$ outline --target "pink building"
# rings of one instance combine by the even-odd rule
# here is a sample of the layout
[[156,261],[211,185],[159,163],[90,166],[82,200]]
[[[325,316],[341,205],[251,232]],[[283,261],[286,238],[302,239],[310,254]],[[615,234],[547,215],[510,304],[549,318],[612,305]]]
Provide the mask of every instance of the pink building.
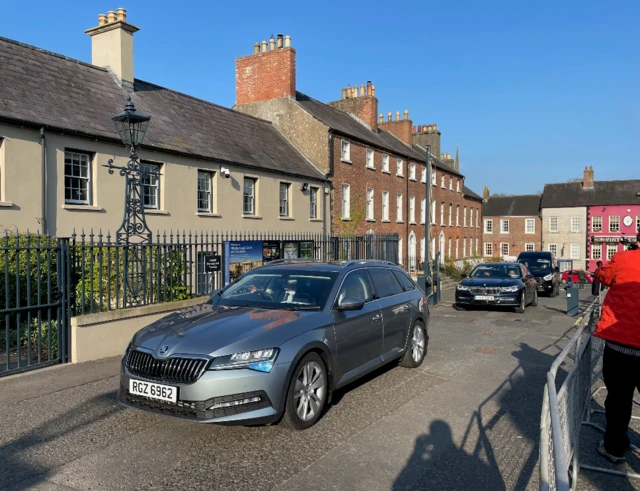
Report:
[[[595,272],[597,261],[602,261],[604,265],[612,258],[615,253],[624,250],[625,246],[619,242],[623,236],[634,242],[637,234],[640,229],[640,204],[621,205],[617,204],[597,205],[587,207],[587,253],[586,270]],[[619,201],[620,195],[610,196],[608,201]],[[636,196],[628,201],[638,203],[638,197]],[[640,186],[636,192],[640,193]]]

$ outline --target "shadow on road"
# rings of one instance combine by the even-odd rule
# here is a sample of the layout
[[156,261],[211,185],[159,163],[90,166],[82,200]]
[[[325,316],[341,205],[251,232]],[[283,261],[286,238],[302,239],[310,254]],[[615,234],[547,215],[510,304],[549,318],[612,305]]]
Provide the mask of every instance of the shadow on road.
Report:
[[[454,443],[448,422],[435,420],[427,432],[416,440],[413,454],[394,483],[393,491],[439,489],[480,489],[495,490],[508,489],[523,490],[537,482],[538,476],[536,471],[539,451],[539,426],[543,392],[547,372],[561,347],[556,345],[570,337],[570,329],[555,342],[540,351],[522,342],[512,354],[518,361],[518,365],[508,376],[474,411],[458,446]],[[554,354],[547,354],[546,350],[552,350]]]
[[[103,420],[120,411],[116,404],[116,390],[93,398],[35,427],[28,432],[14,439],[0,445],[0,489],[15,490],[27,489],[46,479],[46,472],[52,468],[51,461],[59,460],[61,464],[69,460],[69,455],[55,455],[55,442],[66,438],[99,421]],[[13,406],[7,406],[3,409],[10,412]],[[42,462],[39,466],[38,460]]]

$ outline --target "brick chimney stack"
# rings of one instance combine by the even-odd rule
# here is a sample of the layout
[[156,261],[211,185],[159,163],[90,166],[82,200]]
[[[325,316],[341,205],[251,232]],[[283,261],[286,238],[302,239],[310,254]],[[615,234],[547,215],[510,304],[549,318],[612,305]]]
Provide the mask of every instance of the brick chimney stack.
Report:
[[296,93],[296,52],[291,46],[291,37],[278,34],[277,39],[271,36],[269,40],[254,44],[253,54],[236,59],[236,103],[237,105],[283,98],[294,98]]
[[409,110],[404,110],[404,119],[400,119],[400,111],[396,111],[396,118],[392,122],[391,115],[393,113],[389,113],[388,121],[379,123],[378,127],[382,130],[387,131],[393,134],[403,142],[409,145],[413,144],[412,129],[413,127],[412,122],[409,118]]
[[351,113],[361,120],[373,130],[377,130],[378,126],[377,118],[378,108],[378,100],[375,96],[375,88],[369,80],[366,84],[354,85],[353,89],[349,86],[342,90],[342,99],[327,104],[346,113]]
[[431,146],[431,154],[435,156],[440,156],[440,143],[441,133],[437,128],[437,124],[430,124],[428,125],[420,125],[416,127],[416,131],[413,132],[413,143],[422,147],[426,148],[427,144]]
[[488,187],[486,186],[485,185],[483,192],[483,199],[488,200],[490,196],[490,191]]
[[593,167],[591,166],[589,167],[585,167],[584,171],[583,184],[583,189],[593,189],[594,187],[594,174]]

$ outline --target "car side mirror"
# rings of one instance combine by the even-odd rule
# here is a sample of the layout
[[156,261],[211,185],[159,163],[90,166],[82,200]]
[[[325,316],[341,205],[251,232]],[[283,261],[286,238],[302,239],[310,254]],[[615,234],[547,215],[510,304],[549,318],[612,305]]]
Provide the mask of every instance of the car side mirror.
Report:
[[340,311],[353,311],[360,310],[363,308],[365,301],[354,297],[345,297],[339,304],[337,310]]

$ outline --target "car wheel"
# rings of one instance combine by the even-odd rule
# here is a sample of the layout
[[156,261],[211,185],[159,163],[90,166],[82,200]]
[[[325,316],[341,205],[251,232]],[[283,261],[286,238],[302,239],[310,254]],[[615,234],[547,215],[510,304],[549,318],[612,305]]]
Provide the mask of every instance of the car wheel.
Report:
[[520,313],[521,314],[525,312],[526,304],[526,293],[524,290],[520,298],[520,305],[515,309],[516,313]]
[[421,365],[426,355],[428,344],[428,336],[424,325],[421,321],[417,321],[414,325],[411,331],[409,341],[409,345],[399,364],[400,366],[408,368],[416,368]]
[[537,290],[538,289],[534,290],[534,297],[531,303],[531,306],[536,307],[538,304],[538,294]]
[[314,425],[320,417],[327,399],[328,387],[328,379],[326,367],[321,357],[315,353],[307,353],[295,368],[288,390],[282,422],[284,426],[294,430],[304,430]]

